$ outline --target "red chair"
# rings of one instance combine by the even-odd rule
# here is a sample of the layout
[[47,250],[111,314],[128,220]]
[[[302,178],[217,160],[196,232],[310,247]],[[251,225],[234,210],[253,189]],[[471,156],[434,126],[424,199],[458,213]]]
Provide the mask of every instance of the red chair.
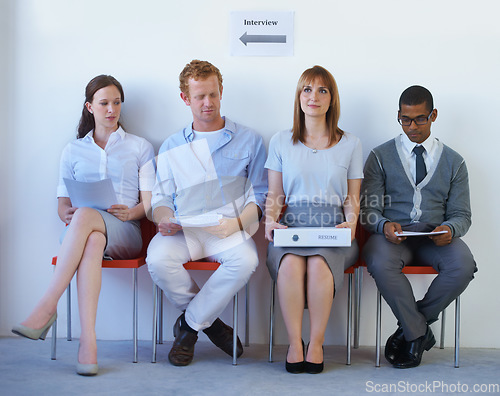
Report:
[[[381,343],[381,304],[382,300],[380,291],[377,288],[377,303],[376,326],[376,367],[380,367]],[[460,296],[458,296],[455,301],[455,339],[454,362],[454,367],[459,368],[459,344],[460,322]],[[410,264],[403,267],[402,272],[407,275],[412,274],[422,274],[437,275],[438,273],[433,267],[429,266],[414,265]],[[444,332],[445,326],[445,309],[441,313],[441,326],[440,345],[440,349],[444,349],[444,340],[445,336]]]
[[361,225],[358,220],[356,231],[356,240],[358,244],[359,252],[358,259],[355,265],[356,272],[354,282],[354,319],[353,326],[354,338],[353,347],[358,350],[359,346],[359,340],[360,318],[360,311],[361,293],[362,287],[363,275],[362,266],[366,267],[366,265],[362,258],[362,249],[364,245],[368,239],[370,235]]
[[[381,313],[382,299],[380,291],[377,288],[376,329],[376,367],[380,367],[381,345]],[[455,342],[454,365],[457,369],[459,366],[459,343],[460,321],[460,296],[458,296],[455,301]],[[409,263],[402,269],[402,273],[407,275],[414,274],[421,274],[436,275],[439,273],[432,268],[434,267],[422,265],[413,265],[413,263]],[[366,267],[366,263],[362,259],[362,255],[361,253],[364,245],[368,240],[371,234],[361,226],[358,226],[360,232],[358,242],[360,246],[360,251],[359,268]],[[441,314],[441,324],[440,349],[444,349],[444,341],[445,335],[444,331],[445,327],[445,310],[443,310]],[[355,346],[359,341],[359,333],[355,333]],[[360,290],[360,285],[358,285],[358,290]],[[358,329],[359,327],[359,317],[358,319]]]
[[[163,344],[163,292],[160,287],[153,283],[153,325],[152,348],[153,348],[152,363],[156,363],[156,344]],[[233,298],[233,357],[232,364],[237,366],[237,346],[238,324],[238,293],[236,293]],[[218,269],[221,264],[219,262],[201,261],[191,261],[184,264],[184,268],[188,270],[197,270],[214,271]],[[249,300],[249,293],[248,282],[246,285],[246,300],[245,309],[246,307],[245,324],[246,331],[245,334],[245,346],[248,346],[249,324],[248,318],[249,312],[248,308]]]
[[[117,260],[102,260],[102,268],[128,268],[133,269],[133,339],[134,357],[133,362],[137,363],[138,347],[138,303],[137,270],[146,263],[146,254],[148,245],[150,241],[156,233],[156,225],[145,218],[140,221],[141,232],[143,244],[139,257],[131,259]],[[71,282],[67,288],[67,340],[71,342]],[[56,354],[57,320],[52,327],[52,350],[51,359],[56,360]],[[52,265],[56,265],[57,261],[57,257],[53,257],[52,261]]]

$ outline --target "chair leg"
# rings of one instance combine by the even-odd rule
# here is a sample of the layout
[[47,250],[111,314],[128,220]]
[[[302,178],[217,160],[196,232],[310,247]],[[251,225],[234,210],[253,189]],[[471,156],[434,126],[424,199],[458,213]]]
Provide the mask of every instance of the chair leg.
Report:
[[[67,304],[67,341],[72,341],[71,328],[71,283],[69,283],[66,290]],[[57,333],[57,318],[52,327],[51,350],[51,360],[56,360],[56,355]]]
[[234,295],[233,304],[233,360],[232,364],[237,366],[237,344],[238,330],[237,332],[238,324],[238,292]]
[[352,323],[353,316],[352,303],[352,288],[353,279],[352,274],[348,274],[348,300],[347,305],[348,303],[347,311],[348,315],[347,322],[347,350],[346,365],[351,365],[351,345]]
[[157,307],[158,299],[157,293],[158,295],[158,287],[154,282],[153,284],[153,314],[152,335],[152,358],[151,362],[156,364],[156,354],[157,332],[157,317],[158,311]]
[[380,367],[380,363],[381,343],[381,294],[379,290],[377,288],[377,299],[376,320],[376,367]]
[[269,360],[267,360],[271,363],[273,362],[273,358],[272,356],[273,352],[274,338],[274,318],[275,296],[275,292],[276,284],[272,279],[271,284],[271,289],[270,310],[270,316],[269,337]]
[[249,283],[248,281],[245,287],[245,347],[249,347]]
[[56,360],[56,351],[57,331],[57,319],[53,322],[52,328],[51,347],[51,358],[52,360]]
[[158,330],[157,328],[158,334],[158,344],[163,344],[163,313],[163,290],[159,287],[157,285],[158,294],[157,292],[158,304],[158,323],[157,321]]
[[445,333],[446,312],[446,307],[441,313],[441,325],[440,344],[440,349],[444,349]]
[[454,366],[455,368],[459,368],[459,354],[460,332],[460,296],[458,296],[455,301],[456,301],[455,306],[455,353]]
[[67,289],[67,341],[72,341],[71,326],[72,328],[71,319],[71,283],[69,283]]
[[361,296],[362,286],[363,272],[361,267],[357,267],[355,270],[354,288],[354,302],[355,306],[354,307],[354,343],[353,348],[358,349],[359,348],[360,326],[360,312]]
[[133,363],[137,363],[138,359],[138,285],[137,272],[137,268],[133,268],[133,294],[134,292],[133,301],[133,342],[134,354]]

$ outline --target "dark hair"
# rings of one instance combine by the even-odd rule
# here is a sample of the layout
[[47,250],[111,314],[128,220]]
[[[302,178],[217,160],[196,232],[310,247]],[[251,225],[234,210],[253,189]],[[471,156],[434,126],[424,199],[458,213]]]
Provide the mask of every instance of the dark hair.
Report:
[[418,105],[424,103],[426,104],[429,112],[434,109],[433,97],[430,91],[422,86],[415,85],[406,89],[401,95],[399,102],[399,109],[400,111],[403,104],[410,106]]
[[292,140],[295,145],[298,141],[305,142],[305,116],[300,104],[300,95],[306,85],[313,83],[315,79],[319,79],[324,86],[330,91],[331,97],[331,101],[330,106],[326,114],[326,121],[329,132],[329,144],[332,144],[338,137],[342,136],[344,132],[338,127],[338,123],[340,116],[340,103],[338,89],[335,79],[328,70],[320,66],[316,65],[311,68],[304,71],[298,81],[295,95],[294,116],[292,131]]
[[[85,101],[83,106],[82,115],[79,122],[77,138],[82,138],[89,132],[95,128],[95,124],[94,115],[89,112],[85,104],[88,102],[92,103],[94,95],[100,89],[113,85],[119,90],[121,97],[121,102],[124,103],[124,93],[121,84],[113,77],[109,75],[100,75],[93,78],[87,85],[85,91]],[[118,123],[119,127],[120,123]]]

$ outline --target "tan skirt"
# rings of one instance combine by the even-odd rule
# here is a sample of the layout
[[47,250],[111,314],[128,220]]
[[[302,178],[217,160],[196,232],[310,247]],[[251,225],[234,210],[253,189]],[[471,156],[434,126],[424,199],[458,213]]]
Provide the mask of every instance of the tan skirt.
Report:
[[[129,221],[123,222],[111,214],[102,210],[96,209],[102,217],[106,228],[106,245],[103,258],[108,260],[115,259],[128,259],[137,257],[141,250],[142,246],[142,239],[139,221]],[[69,227],[65,227],[60,237],[61,244]]]

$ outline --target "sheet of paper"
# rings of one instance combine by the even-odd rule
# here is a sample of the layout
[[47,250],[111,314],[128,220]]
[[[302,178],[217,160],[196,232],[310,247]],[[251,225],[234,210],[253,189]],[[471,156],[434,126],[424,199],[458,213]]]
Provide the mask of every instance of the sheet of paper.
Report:
[[221,214],[202,214],[201,215],[191,216],[186,216],[182,215],[175,218],[170,218],[170,222],[177,224],[187,228],[192,227],[205,227],[219,225],[219,220],[223,219]]
[[396,231],[395,235],[398,236],[404,237],[413,236],[424,236],[435,235],[444,234],[448,232],[448,231],[427,232],[416,232],[408,231],[404,231],[400,233],[397,233]]
[[98,209],[105,210],[118,203],[111,179],[106,179],[94,182],[82,182],[70,179],[64,178],[64,181],[70,197],[71,201],[73,207],[88,207]]

